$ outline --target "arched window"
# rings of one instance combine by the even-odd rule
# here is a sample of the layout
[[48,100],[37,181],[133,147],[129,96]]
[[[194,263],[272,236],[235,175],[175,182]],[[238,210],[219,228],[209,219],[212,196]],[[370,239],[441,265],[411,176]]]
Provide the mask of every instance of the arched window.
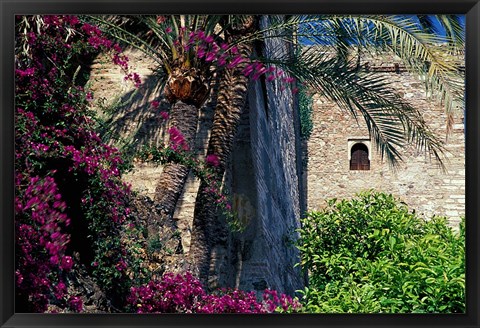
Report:
[[370,170],[370,162],[369,157],[368,148],[365,144],[361,143],[356,143],[351,147],[350,166],[350,170]]

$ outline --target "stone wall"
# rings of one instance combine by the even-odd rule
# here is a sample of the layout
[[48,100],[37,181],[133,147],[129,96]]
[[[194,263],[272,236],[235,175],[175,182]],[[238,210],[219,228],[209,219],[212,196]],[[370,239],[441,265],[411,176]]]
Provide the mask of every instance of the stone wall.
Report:
[[[301,212],[306,206],[303,202],[302,194],[300,137],[298,111],[295,98],[290,91],[285,89],[281,81],[268,82],[263,79],[251,82],[248,94],[248,99],[237,134],[229,171],[225,179],[233,196],[233,208],[238,214],[240,220],[245,223],[246,229],[243,233],[230,234],[226,250],[221,245],[213,250],[218,274],[219,285],[233,286],[246,290],[255,290],[262,293],[265,288],[270,288],[293,295],[296,290],[303,288],[304,280],[300,268],[295,266],[300,260],[298,251],[293,244],[298,235],[295,229],[299,228]],[[288,45],[275,40],[268,40],[265,45],[265,56],[271,56],[270,49],[283,49],[285,55],[289,53]],[[265,16],[261,24],[269,24]]]
[[304,281],[299,267],[294,267],[299,261],[299,254],[293,243],[297,236],[296,230],[299,226],[301,204],[300,203],[299,174],[296,163],[302,159],[297,154],[296,141],[299,137],[299,132],[294,126],[296,111],[291,93],[280,91],[280,85],[274,82],[264,85],[267,91],[267,98],[262,93],[262,82],[257,82],[252,85],[249,95],[249,126],[243,125],[237,137],[237,141],[232,163],[232,188],[235,193],[235,206],[240,212],[242,221],[247,223],[247,231],[240,235],[234,235],[234,253],[241,269],[238,281],[241,288],[260,291],[268,287],[290,294],[303,287]]
[[362,190],[373,189],[394,194],[402,200],[418,213],[428,218],[433,215],[449,217],[451,225],[456,225],[465,213],[465,144],[463,114],[456,115],[452,134],[446,138],[446,117],[443,106],[435,102],[427,100],[425,91],[421,80],[412,74],[408,73],[399,65],[395,68],[398,58],[381,56],[364,59],[362,64],[368,62],[377,69],[378,73],[386,77],[405,99],[421,111],[430,128],[445,142],[447,172],[442,172],[430,156],[407,147],[402,152],[404,160],[397,171],[393,171],[376,150],[372,141],[370,170],[366,171],[350,170],[348,143],[350,139],[369,139],[368,129],[360,116],[358,125],[350,114],[340,109],[337,105],[318,95],[314,97],[313,114],[314,130],[308,142],[308,207],[311,211],[326,206],[325,200],[332,198],[347,198]]

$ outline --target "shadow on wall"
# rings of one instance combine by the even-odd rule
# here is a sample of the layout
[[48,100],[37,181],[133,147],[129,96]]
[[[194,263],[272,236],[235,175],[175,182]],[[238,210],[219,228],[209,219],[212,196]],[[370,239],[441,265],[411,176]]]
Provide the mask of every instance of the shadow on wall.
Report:
[[[142,76],[142,83],[138,89],[131,89],[122,95],[122,88],[117,86],[110,88],[113,79],[107,80],[103,79],[98,82],[94,82],[94,89],[98,87],[103,89],[104,96],[94,100],[96,109],[101,123],[99,132],[104,142],[113,145],[130,154],[140,150],[143,145],[160,145],[164,140],[166,129],[166,122],[159,113],[163,111],[169,113],[170,105],[162,99],[160,86],[158,77],[154,75]],[[159,101],[159,105],[156,109],[152,105],[152,101]]]
[[[164,112],[170,114],[171,104],[164,99],[163,94],[161,69],[148,63],[142,53],[129,50],[128,54],[134,71],[140,74],[143,83],[136,89],[124,80],[124,74],[115,65],[108,63],[102,58],[96,58],[92,66],[92,73],[90,79],[91,89],[96,93],[92,104],[100,119],[100,128],[99,132],[103,141],[118,148],[129,155],[133,155],[145,145],[161,146],[166,140],[168,121],[160,114]],[[216,106],[216,81],[212,80],[212,86],[211,95],[199,112],[199,125],[197,133],[196,150],[202,153],[206,147],[213,116],[210,112]],[[159,103],[153,105],[154,101]]]

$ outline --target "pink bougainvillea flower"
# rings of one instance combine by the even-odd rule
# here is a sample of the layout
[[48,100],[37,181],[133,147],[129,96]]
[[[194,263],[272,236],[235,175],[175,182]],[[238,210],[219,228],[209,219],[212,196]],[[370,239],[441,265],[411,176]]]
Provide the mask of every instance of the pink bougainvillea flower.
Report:
[[225,56],[222,55],[222,56],[218,58],[217,64],[220,66],[225,66],[226,64],[226,60]]
[[253,81],[257,81],[260,77],[262,75],[257,73],[253,75],[252,78]]
[[240,56],[237,56],[229,63],[227,67],[230,68],[232,68],[236,66],[245,61],[246,61],[246,59],[239,55]]
[[171,139],[176,141],[183,140],[183,136],[179,130],[175,127],[171,127],[168,131],[169,134]]
[[15,275],[16,273],[17,282],[17,286],[21,285],[21,283],[22,283],[24,279],[22,274],[18,271],[20,270],[16,270]]
[[206,54],[205,61],[210,62],[212,61],[216,58],[216,54],[213,52],[209,52]]
[[165,30],[166,33],[171,33],[172,32],[172,28],[171,27],[167,27]]
[[35,69],[33,68],[28,68],[25,70],[16,69],[15,73],[19,76],[23,77],[26,76],[31,76],[35,73]]
[[119,44],[114,44],[112,48],[114,48],[112,49],[118,53],[121,53],[122,51],[122,50]]
[[137,73],[133,73],[133,81],[136,88],[138,88],[141,84],[142,83],[140,75]]
[[87,23],[86,23],[82,26],[82,30],[87,34],[91,36],[96,35],[94,36],[99,36],[102,34],[100,29],[96,26],[91,25]]
[[254,68],[254,64],[249,64],[243,69],[242,73],[246,76],[249,76],[252,72]]
[[168,132],[170,136],[170,142],[172,149],[176,151],[180,149],[187,151],[189,150],[189,148],[186,142],[182,133],[175,127],[171,127],[168,131]]
[[159,115],[163,118],[162,119],[166,121],[166,119],[167,121],[169,117],[169,113],[164,111],[163,111],[159,113],[161,114]]
[[151,107],[154,109],[158,109],[158,108],[160,104],[160,102],[155,100],[151,102]]
[[69,306],[72,311],[77,312],[81,312],[83,309],[83,302],[81,298],[77,296],[73,296],[69,298],[68,303]]
[[197,52],[197,56],[198,58],[202,58],[204,57],[206,53],[204,48],[202,47],[198,47],[197,51],[196,54]]
[[67,292],[67,287],[61,280],[54,288],[54,294],[57,299],[60,300],[64,297],[66,292]]
[[206,163],[212,166],[217,167],[220,165],[220,161],[218,156],[214,154],[210,154],[206,156]]
[[64,270],[68,271],[72,269],[73,265],[73,259],[69,256],[64,256],[62,259],[61,264],[61,268]]
[[265,290],[262,301],[258,300],[255,291],[248,292],[236,289],[229,289],[223,288],[212,294],[207,294],[200,282],[188,272],[183,275],[179,274],[167,273],[158,281],[150,281],[148,284],[131,288],[131,292],[126,301],[135,307],[137,313],[256,313],[273,313],[279,307],[286,311],[291,309],[295,312],[301,308],[300,303],[289,296],[284,294],[279,295],[275,290]]
[[126,269],[127,267],[127,265],[123,259],[122,259],[116,264],[116,268],[118,271],[122,271]]
[[198,32],[197,30],[197,35],[198,39],[205,39],[205,35],[204,31],[200,30]]
[[209,35],[206,37],[205,37],[204,41],[208,43],[212,43],[214,40],[213,36]]
[[59,259],[57,255],[53,255],[55,256],[50,257],[50,262],[53,266],[54,265],[58,264],[59,260]]

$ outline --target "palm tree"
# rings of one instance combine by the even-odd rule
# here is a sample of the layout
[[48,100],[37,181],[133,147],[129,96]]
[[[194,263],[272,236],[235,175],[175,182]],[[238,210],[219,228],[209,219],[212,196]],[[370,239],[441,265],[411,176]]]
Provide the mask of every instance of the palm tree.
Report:
[[[207,156],[212,155],[218,157],[218,165],[209,165],[214,173],[213,180],[222,181],[225,172],[228,159],[232,151],[234,138],[246,100],[249,81],[249,77],[242,73],[247,65],[247,61],[238,65],[223,70],[219,84],[217,98],[217,104],[215,109],[212,128],[207,150]],[[225,241],[228,235],[228,230],[225,223],[217,221],[217,208],[214,195],[208,191],[209,185],[206,181],[202,181],[199,188],[195,204],[191,241],[192,247],[189,256],[192,270],[197,274],[202,282],[207,283],[211,249],[213,245],[218,244],[221,240]],[[249,40],[238,44],[239,54],[248,59],[254,51],[254,42],[248,39],[249,35],[254,32],[258,24],[257,17],[247,16],[242,20],[229,26],[225,31],[225,38],[228,44],[236,44],[242,38]]]

